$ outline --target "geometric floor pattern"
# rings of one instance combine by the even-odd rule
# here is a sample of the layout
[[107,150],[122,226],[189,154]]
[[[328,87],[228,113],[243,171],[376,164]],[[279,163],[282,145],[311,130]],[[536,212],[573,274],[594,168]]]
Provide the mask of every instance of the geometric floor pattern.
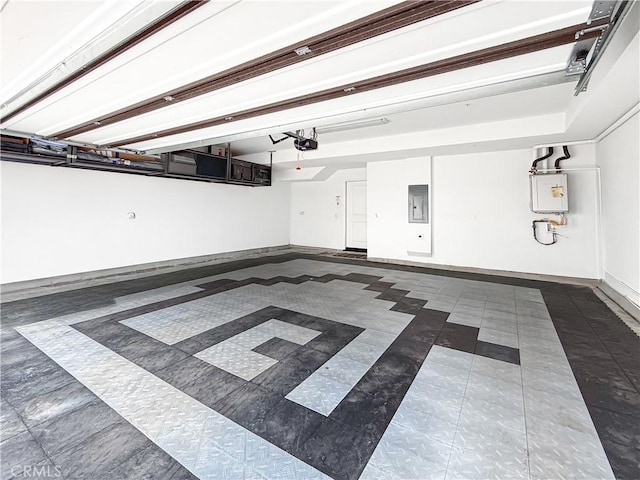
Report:
[[640,478],[640,344],[637,336],[585,287],[291,253],[204,267],[10,302],[3,304],[0,359],[2,363],[2,478],[225,478],[286,479],[631,478]]

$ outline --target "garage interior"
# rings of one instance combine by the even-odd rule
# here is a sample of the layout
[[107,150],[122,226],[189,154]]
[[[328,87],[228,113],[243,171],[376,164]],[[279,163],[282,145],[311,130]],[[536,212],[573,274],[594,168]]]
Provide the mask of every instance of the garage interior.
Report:
[[1,478],[168,479],[636,479],[640,477],[640,9],[638,1],[441,0],[211,1],[143,0],[37,1],[5,0],[0,4],[1,38],[0,100],[2,235],[0,354]]

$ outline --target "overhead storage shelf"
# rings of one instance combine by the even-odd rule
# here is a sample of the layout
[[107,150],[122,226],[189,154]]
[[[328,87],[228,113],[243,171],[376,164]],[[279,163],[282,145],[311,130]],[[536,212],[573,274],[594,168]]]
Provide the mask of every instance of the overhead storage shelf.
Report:
[[0,145],[0,159],[6,161],[117,172],[149,175],[189,180],[225,183],[248,186],[271,186],[271,166],[253,163],[231,158],[229,146],[218,149],[218,154],[203,152],[196,150],[184,150],[162,154],[159,158],[111,150],[99,150],[36,138],[27,138],[8,135],[2,135]]

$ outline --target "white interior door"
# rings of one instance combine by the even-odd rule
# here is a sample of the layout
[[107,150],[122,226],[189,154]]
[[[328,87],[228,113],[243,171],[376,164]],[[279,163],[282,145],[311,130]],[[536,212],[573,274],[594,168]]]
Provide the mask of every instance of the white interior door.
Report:
[[352,181],[346,183],[346,248],[367,249],[367,206],[366,181]]

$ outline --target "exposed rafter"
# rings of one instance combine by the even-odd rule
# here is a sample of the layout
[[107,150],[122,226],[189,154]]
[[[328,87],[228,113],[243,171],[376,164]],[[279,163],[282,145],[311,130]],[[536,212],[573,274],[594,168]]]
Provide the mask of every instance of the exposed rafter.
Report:
[[576,42],[576,34],[582,31],[581,40],[601,35],[602,31],[593,27],[607,24],[606,20],[590,23],[584,23],[514,41],[504,44],[486,48],[395,72],[289,99],[237,112],[233,112],[200,121],[110,143],[111,147],[128,145],[238,121],[302,106],[317,103],[403,83],[467,68]]

